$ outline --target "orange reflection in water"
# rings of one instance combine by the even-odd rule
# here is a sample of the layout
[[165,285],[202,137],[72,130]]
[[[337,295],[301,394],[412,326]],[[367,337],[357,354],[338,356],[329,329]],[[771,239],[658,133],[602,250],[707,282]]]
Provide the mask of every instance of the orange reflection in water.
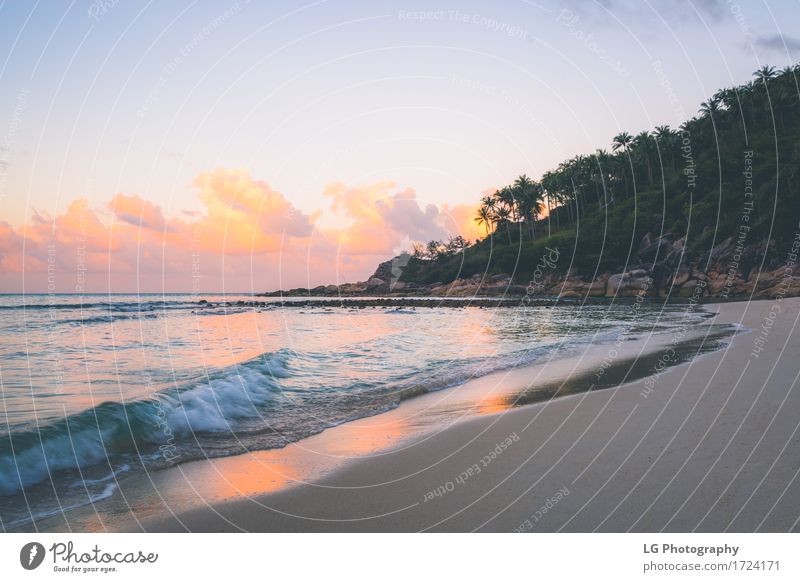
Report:
[[302,478],[303,461],[291,455],[279,455],[285,449],[266,451],[272,453],[267,460],[259,458],[261,454],[248,454],[192,464],[183,471],[185,477],[204,499],[217,499],[252,495],[277,491],[295,483]]
[[[282,448],[184,464],[153,475],[159,496],[143,495],[137,499],[128,499],[136,516],[156,515],[164,512],[165,506],[175,511],[228,499],[258,496],[279,491],[301,483],[315,482],[347,461],[385,453],[409,438],[431,430],[441,422],[447,423],[474,414],[492,414],[508,409],[508,393],[498,388],[498,380],[486,377],[473,380],[466,385],[413,398],[394,410],[343,424]],[[264,353],[289,348],[317,351],[346,349],[349,345],[364,344],[377,337],[394,336],[401,342],[410,326],[422,326],[434,345],[438,339],[463,344],[462,357],[489,356],[494,333],[488,321],[475,317],[450,318],[446,327],[435,311],[425,318],[387,318],[379,309],[358,310],[358,318],[346,311],[318,315],[291,310],[280,312],[253,312],[215,317],[185,318],[195,330],[199,350],[192,354],[210,368],[221,368]],[[335,373],[344,377],[369,379],[372,370],[341,366]],[[303,346],[295,345],[295,333],[304,339]],[[321,332],[308,334],[314,327]]]
[[[437,404],[432,404],[430,408],[412,404],[383,414],[346,423],[280,449],[275,449],[200,463],[185,474],[204,499],[222,499],[237,496],[250,496],[274,492],[295,484],[308,482],[341,466],[343,462],[366,457],[390,450],[405,439],[417,433],[419,426],[437,415]],[[510,408],[508,394],[491,394],[465,405],[463,412],[470,414],[492,414]]]
[[474,406],[472,412],[479,414],[493,414],[501,412],[511,408],[509,396],[506,392],[505,394],[491,394],[477,401]]
[[[260,495],[277,491],[293,485],[308,482],[340,466],[345,461],[364,457],[389,448],[410,434],[410,430],[407,420],[400,416],[390,414],[362,419],[342,425],[279,449],[274,449],[212,460],[189,463],[181,467],[180,476],[175,471],[160,492],[166,499],[186,494],[188,483],[195,492],[197,496],[207,502],[238,497]],[[395,416],[386,420],[385,416]]]

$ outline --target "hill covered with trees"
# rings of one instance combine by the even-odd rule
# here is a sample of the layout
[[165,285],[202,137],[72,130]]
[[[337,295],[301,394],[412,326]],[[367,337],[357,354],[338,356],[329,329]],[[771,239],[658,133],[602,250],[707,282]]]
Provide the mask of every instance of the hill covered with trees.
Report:
[[483,197],[474,219],[486,236],[471,242],[458,235],[447,241],[418,242],[409,251],[381,264],[367,282],[274,292],[266,295],[438,295],[472,297],[478,295],[585,297],[652,296],[674,297],[800,296],[800,278],[794,276],[800,241],[800,64],[779,71],[768,65],[758,70],[747,84],[719,90],[699,106],[698,114],[675,129],[665,124],[634,135],[624,131],[610,139],[610,148],[570,158],[535,180],[523,174],[511,184]]
[[751,295],[794,295],[800,291],[793,269],[800,238],[800,66],[780,70],[765,65],[748,84],[720,90],[701,104],[697,115],[677,128],[664,125],[634,135],[624,132],[614,136],[609,149],[573,157],[535,180],[526,176],[482,199],[475,221],[485,229],[485,238],[470,243],[459,237],[416,246],[408,256],[395,258],[393,273],[378,270],[392,291],[409,291],[420,288],[437,293],[466,294],[505,286],[513,293],[572,296],[659,295],[711,295],[721,297]]

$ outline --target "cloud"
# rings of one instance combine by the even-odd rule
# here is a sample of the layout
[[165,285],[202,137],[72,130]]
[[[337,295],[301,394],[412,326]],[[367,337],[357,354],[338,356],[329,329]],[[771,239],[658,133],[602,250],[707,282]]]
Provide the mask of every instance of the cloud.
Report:
[[[202,292],[261,290],[362,280],[371,274],[377,263],[397,254],[397,248],[410,242],[445,238],[452,233],[475,239],[480,233],[472,221],[476,205],[439,206],[421,202],[412,188],[399,189],[391,181],[351,187],[337,182],[326,187],[324,192],[331,205],[323,212],[306,214],[266,183],[254,179],[244,170],[222,168],[199,174],[193,182],[204,210],[166,215],[160,206],[135,194],[118,193],[97,210],[84,199],[73,200],[58,216],[35,212],[29,222],[17,228],[0,221],[0,291],[108,292],[113,291],[187,291],[200,279]],[[336,227],[320,228],[315,225],[321,213],[335,218]]]
[[651,4],[633,0],[567,0],[558,4],[560,9],[574,12],[587,22],[593,25],[618,28],[618,19],[628,23],[648,23],[654,25],[660,24],[662,20],[674,24],[697,20],[698,15],[703,18],[715,22],[722,21],[729,13],[726,0],[694,0],[688,4],[685,0],[668,0],[660,4]]
[[127,196],[123,194],[117,194],[111,200],[109,207],[118,219],[129,224],[148,229],[166,231],[168,227],[162,213],[161,209],[152,203],[144,200],[137,195]]
[[313,228],[312,218],[297,209],[281,194],[273,190],[264,182],[252,180],[246,171],[218,169],[212,172],[202,173],[194,181],[194,185],[200,189],[200,198],[207,210],[207,215],[200,222],[198,230],[202,232],[204,248],[231,254],[245,254],[280,250],[284,238],[304,238],[309,236]]
[[393,255],[404,241],[416,241],[443,240],[452,235],[460,235],[472,240],[485,234],[473,221],[480,203],[453,205],[438,205],[420,201],[412,188],[398,189],[394,182],[379,182],[369,185],[349,187],[341,183],[329,184],[324,194],[331,199],[331,210],[340,213],[350,221],[348,226],[337,231],[331,230],[328,234],[336,237],[343,250],[349,255]]
[[484,237],[486,234],[485,228],[479,225],[474,221],[481,203],[477,202],[473,204],[464,204],[451,207],[447,206],[443,207],[442,213],[444,217],[443,223],[446,229],[453,234],[462,236],[469,241]]
[[786,35],[776,34],[757,37],[754,44],[760,48],[769,51],[792,52],[796,52],[800,51],[800,40]]

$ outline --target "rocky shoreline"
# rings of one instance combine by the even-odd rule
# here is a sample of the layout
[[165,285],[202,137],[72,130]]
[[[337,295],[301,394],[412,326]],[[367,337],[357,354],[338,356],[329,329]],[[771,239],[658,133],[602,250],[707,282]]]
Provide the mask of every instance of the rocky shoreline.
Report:
[[476,298],[513,297],[550,304],[560,300],[604,300],[629,297],[672,299],[678,300],[691,298],[718,301],[752,298],[774,298],[800,295],[800,277],[794,276],[794,258],[798,249],[793,246],[783,260],[763,260],[777,255],[773,241],[746,246],[733,237],[724,240],[708,252],[693,257],[685,248],[685,237],[675,240],[668,234],[657,237],[648,234],[643,237],[639,248],[632,256],[632,264],[625,269],[607,271],[592,277],[570,269],[565,272],[552,268],[538,270],[532,281],[505,274],[480,274],[446,283],[439,282],[424,284],[402,281],[402,265],[408,262],[407,255],[402,255],[379,265],[372,277],[363,282],[276,291],[258,295],[265,297],[405,297],[471,298],[469,304],[475,305]]

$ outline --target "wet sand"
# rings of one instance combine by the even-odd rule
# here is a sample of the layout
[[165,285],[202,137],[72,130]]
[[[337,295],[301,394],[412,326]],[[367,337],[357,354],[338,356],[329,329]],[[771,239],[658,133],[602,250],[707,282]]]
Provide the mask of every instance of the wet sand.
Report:
[[[317,436],[334,448],[351,449],[346,432],[355,438],[361,426],[377,426],[363,459],[351,461],[323,477],[268,493],[242,492],[249,496],[237,501],[212,502],[208,507],[143,520],[141,527],[148,531],[785,531],[800,529],[800,438],[797,412],[800,402],[796,386],[800,365],[800,334],[794,333],[800,313],[800,298],[710,305],[706,309],[718,313],[715,323],[743,324],[752,331],[735,336],[727,347],[614,388],[587,391],[516,407],[507,394],[494,388],[519,381],[519,375],[536,374],[530,385],[547,385],[546,371],[519,369],[504,375],[484,378],[465,390],[490,390],[485,404],[432,432],[406,440],[389,438],[392,413],[338,427]],[[609,380],[617,369],[600,360],[589,362]],[[303,445],[312,449],[318,445],[309,438]],[[424,410],[426,395],[414,404]],[[449,398],[458,399],[459,390],[451,390]],[[577,376],[587,379],[584,365]]]

